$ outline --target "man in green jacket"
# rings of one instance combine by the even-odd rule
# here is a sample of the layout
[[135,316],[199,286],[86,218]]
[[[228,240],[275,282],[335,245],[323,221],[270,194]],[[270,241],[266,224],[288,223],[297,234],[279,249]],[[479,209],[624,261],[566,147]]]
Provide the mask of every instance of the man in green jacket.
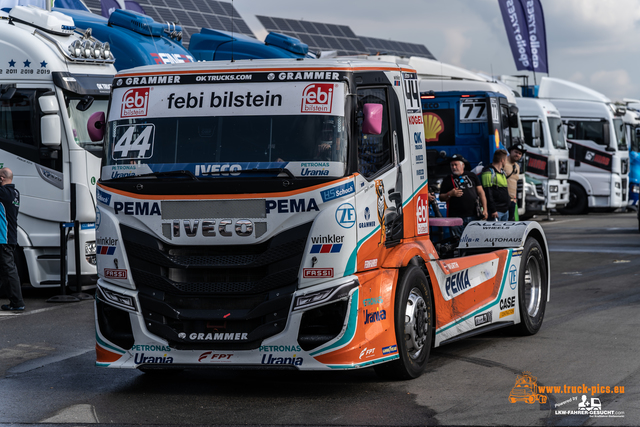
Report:
[[497,150],[494,154],[492,164],[482,170],[481,177],[481,183],[486,194],[488,209],[488,214],[489,218],[498,221],[507,221],[509,214],[509,207],[511,200],[509,195],[507,178],[503,170],[507,161],[508,153],[504,150]]

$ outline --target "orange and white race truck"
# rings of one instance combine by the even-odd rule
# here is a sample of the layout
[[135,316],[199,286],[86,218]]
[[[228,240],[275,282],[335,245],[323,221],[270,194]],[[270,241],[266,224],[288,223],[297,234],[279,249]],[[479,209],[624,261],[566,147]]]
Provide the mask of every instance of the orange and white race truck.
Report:
[[415,70],[401,65],[361,60],[291,60],[286,59],[198,63],[142,67],[124,71],[114,77],[111,102],[104,128],[105,153],[97,193],[97,264],[100,277],[96,296],[97,366],[146,370],[228,366],[318,370],[352,369],[373,366],[380,375],[391,378],[415,378],[424,371],[431,348],[500,327],[513,326],[525,334],[535,334],[541,326],[549,293],[549,257],[544,232],[536,222],[472,222],[458,241],[432,242],[430,226],[454,226],[457,218],[428,219],[428,192],[423,120]]

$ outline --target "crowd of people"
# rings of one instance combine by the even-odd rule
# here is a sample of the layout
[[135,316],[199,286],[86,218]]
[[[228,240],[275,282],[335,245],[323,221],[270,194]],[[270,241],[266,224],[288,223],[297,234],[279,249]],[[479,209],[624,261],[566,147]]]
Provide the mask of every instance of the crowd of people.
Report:
[[455,154],[449,159],[451,174],[443,178],[440,187],[439,201],[447,203],[447,216],[463,218],[462,226],[453,227],[451,231],[454,236],[460,237],[465,227],[472,221],[480,220],[511,221],[518,220],[517,193],[517,184],[520,173],[519,162],[526,151],[522,144],[518,143],[510,147],[509,152],[501,149],[495,151],[491,164],[485,167],[480,173],[480,177],[470,169],[467,160],[459,154]]

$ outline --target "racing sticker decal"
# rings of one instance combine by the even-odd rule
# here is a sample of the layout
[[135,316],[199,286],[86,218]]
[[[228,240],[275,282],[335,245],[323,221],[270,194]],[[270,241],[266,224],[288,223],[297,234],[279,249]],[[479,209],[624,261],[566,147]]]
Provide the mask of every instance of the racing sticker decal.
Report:
[[[455,145],[455,110],[450,108],[445,108],[441,109],[432,109],[423,111],[424,121],[424,141],[429,146],[437,145],[438,146],[446,146]],[[440,105],[438,104],[428,104],[431,105]]]
[[385,193],[384,184],[382,180],[375,180],[375,187],[377,198],[377,209],[378,219],[380,224],[381,230],[381,239],[379,245],[383,244],[386,238],[386,228],[384,220],[385,213],[387,209],[387,205],[385,197]]
[[429,233],[429,226],[428,222],[429,212],[429,199],[428,194],[422,194],[418,195],[416,203],[417,229],[417,235],[424,235]]
[[152,124],[134,125],[116,126],[114,131],[115,135],[114,140],[118,140],[113,147],[112,156],[113,160],[133,159],[150,159],[153,155],[153,151],[155,132],[155,126]]
[[246,116],[322,114],[336,116],[344,116],[345,98],[345,83],[313,83],[305,84],[280,83],[259,83],[250,85],[222,84],[208,87],[199,85],[184,85],[180,84],[130,88],[116,87],[113,92],[109,121],[140,117],[155,118],[187,115],[191,117],[228,116],[241,115]]
[[458,296],[495,277],[498,269],[498,260],[492,260],[481,264],[446,275],[439,267],[435,269],[437,281],[440,288],[443,299],[448,301]]
[[611,172],[612,170],[612,155],[604,152],[598,151],[572,141],[568,142],[569,148],[569,157],[577,162],[582,162],[595,167]]
[[462,99],[460,103],[460,123],[464,123],[487,122],[487,116],[486,101],[483,99],[474,99],[470,98],[468,99]]
[[548,157],[533,153],[528,152],[526,155],[527,156],[526,167],[527,172],[547,177],[548,175]]
[[444,124],[441,118],[437,114],[429,112],[429,113],[424,114],[425,141],[428,142],[438,141],[439,136],[444,130]]
[[402,72],[402,76],[404,84],[405,96],[405,100],[406,108],[408,113],[418,113],[421,107],[418,83],[417,73],[407,72]]

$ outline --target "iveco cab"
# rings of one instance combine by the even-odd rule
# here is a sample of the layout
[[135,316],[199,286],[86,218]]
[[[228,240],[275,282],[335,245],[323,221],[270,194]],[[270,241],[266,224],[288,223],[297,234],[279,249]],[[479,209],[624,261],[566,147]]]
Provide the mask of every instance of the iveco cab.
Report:
[[96,123],[95,114],[106,113],[112,79],[116,71],[108,44],[102,44],[87,33],[77,31],[71,17],[31,6],[16,6],[8,12],[0,12],[0,164],[13,170],[15,183],[21,194],[21,203],[18,220],[18,246],[16,257],[21,282],[37,287],[60,286],[60,224],[76,220],[79,225],[65,236],[67,243],[69,282],[84,285],[95,285],[96,277],[95,257],[96,247],[94,224],[95,218],[95,185],[99,174],[102,145],[91,140],[86,123]]
[[433,244],[429,227],[458,224],[457,218],[428,218],[427,165],[424,157],[422,112],[415,69],[393,63],[350,60],[297,60],[283,59],[185,64],[134,68],[115,76],[105,132],[105,152],[98,192],[97,236],[106,249],[99,251],[96,303],[97,366],[147,370],[216,367],[334,370],[374,367],[383,376],[400,379],[415,378],[423,372],[431,348],[504,326],[529,336],[540,329],[550,289],[548,247],[542,228],[535,222],[472,222],[454,247]]

